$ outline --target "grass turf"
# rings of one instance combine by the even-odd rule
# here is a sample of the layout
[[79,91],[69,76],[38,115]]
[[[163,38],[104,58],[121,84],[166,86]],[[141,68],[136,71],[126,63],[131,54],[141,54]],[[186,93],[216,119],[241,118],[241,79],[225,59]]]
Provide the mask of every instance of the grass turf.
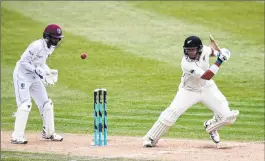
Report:
[[[89,4],[77,2],[73,4],[82,11],[73,13],[77,20],[85,23],[85,28],[80,22],[76,26],[74,17],[67,19],[68,13],[55,17],[53,21],[59,21],[63,26],[65,38],[62,44],[48,60],[48,66],[59,69],[59,83],[53,88],[46,88],[55,105],[56,128],[58,132],[93,133],[93,89],[101,87],[107,88],[109,93],[109,135],[122,135],[143,136],[149,129],[162,111],[169,105],[175,94],[180,81],[181,71],[179,63],[182,52],[181,46],[186,35],[193,33],[203,37],[204,42],[208,42],[208,31],[213,32],[220,45],[232,50],[231,60],[225,64],[214,79],[220,89],[228,99],[231,108],[240,110],[240,115],[235,124],[230,127],[223,128],[220,132],[222,140],[264,140],[264,37],[259,35],[264,35],[264,15],[263,4],[258,5],[254,2],[202,2],[198,3],[200,10],[193,11],[192,14],[186,14],[193,2],[129,2],[120,2],[118,7],[114,3]],[[1,10],[1,105],[1,124],[2,130],[12,130],[14,121],[11,115],[16,109],[12,79],[12,72],[16,62],[29,43],[35,39],[40,38],[44,27],[48,22],[47,18],[39,16],[50,2],[41,2],[39,12],[32,14],[35,2],[3,2]],[[203,121],[210,118],[213,114],[208,109],[199,104],[191,108],[179,118],[177,122],[165,137],[208,139],[208,134],[206,134],[202,126]],[[41,120],[36,106],[33,107],[28,123],[27,131],[41,131]],[[100,13],[102,6],[118,10],[110,10],[116,16],[114,23]],[[94,18],[82,20],[82,13],[86,17],[90,13],[81,12],[86,8],[93,9],[92,15],[99,19],[96,24]],[[84,60],[80,59],[80,53],[88,51],[88,58]],[[65,8],[60,8],[62,14],[65,9],[71,9],[72,2],[67,2]],[[26,7],[27,14],[18,7],[23,3],[27,3]],[[131,16],[131,19],[126,19],[118,14]],[[151,31],[144,30],[144,25],[149,25],[147,29]],[[185,27],[174,28],[178,24]],[[213,6],[211,10],[206,10],[209,6]],[[133,26],[132,22],[140,24]],[[174,30],[180,32],[177,36]],[[131,15],[132,11],[138,16]],[[247,14],[248,20],[244,21]],[[218,17],[217,12],[209,13],[218,10]],[[53,14],[53,11],[46,14]],[[120,26],[115,23],[126,26]]]

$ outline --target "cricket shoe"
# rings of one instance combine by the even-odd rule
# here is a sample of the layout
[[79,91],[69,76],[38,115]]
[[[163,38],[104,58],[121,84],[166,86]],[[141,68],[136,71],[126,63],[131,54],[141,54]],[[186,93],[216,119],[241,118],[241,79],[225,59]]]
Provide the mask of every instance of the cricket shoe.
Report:
[[61,135],[54,133],[49,137],[47,137],[45,131],[43,131],[42,134],[42,138],[47,139],[49,139],[53,141],[63,141],[63,137]]
[[[213,141],[213,142],[217,144],[218,143],[220,142],[220,136],[217,130],[213,130],[213,131],[209,133],[210,137]],[[210,122],[206,121],[205,120],[204,125],[205,130],[207,127],[208,125],[209,127],[209,123]]]
[[148,137],[148,138],[144,140],[143,145],[145,147],[154,147],[155,146],[155,142],[152,138]]
[[11,143],[14,144],[26,144],[29,142],[23,137],[16,138],[12,137],[11,139]]

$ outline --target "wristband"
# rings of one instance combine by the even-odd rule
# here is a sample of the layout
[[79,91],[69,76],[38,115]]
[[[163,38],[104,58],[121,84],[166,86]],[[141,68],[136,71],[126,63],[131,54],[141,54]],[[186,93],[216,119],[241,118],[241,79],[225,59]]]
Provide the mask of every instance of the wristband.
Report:
[[217,63],[221,65],[223,62],[219,57],[216,61]]
[[218,72],[219,68],[216,64],[214,64],[208,69],[211,71],[215,74]]

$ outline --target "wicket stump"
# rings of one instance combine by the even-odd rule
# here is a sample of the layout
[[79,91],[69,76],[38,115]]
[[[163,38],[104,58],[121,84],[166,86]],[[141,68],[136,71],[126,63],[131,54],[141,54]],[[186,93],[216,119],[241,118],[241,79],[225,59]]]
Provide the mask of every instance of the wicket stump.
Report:
[[[108,145],[107,144],[108,135],[107,130],[108,128],[107,123],[108,125],[107,118],[107,90],[105,89],[95,89],[94,92],[94,146],[101,146],[103,145],[102,140],[102,133],[104,138],[103,137],[104,146]],[[102,96],[103,94],[103,98],[102,100]],[[102,118],[103,116],[103,120]],[[104,126],[104,130],[103,128]]]

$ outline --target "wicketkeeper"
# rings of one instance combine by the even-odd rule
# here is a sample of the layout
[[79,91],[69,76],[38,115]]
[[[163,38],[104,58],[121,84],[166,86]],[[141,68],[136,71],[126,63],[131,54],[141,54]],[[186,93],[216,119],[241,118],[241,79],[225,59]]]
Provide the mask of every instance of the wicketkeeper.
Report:
[[27,140],[24,135],[25,130],[29,114],[32,107],[31,96],[36,104],[40,112],[43,122],[43,126],[42,137],[45,139],[50,139],[53,141],[62,141],[63,137],[55,133],[54,118],[54,109],[52,100],[48,98],[45,86],[43,85],[52,85],[56,83],[58,78],[58,70],[50,69],[46,63],[47,58],[51,55],[63,37],[61,27],[55,24],[49,24],[45,29],[43,33],[43,38],[35,41],[30,44],[25,51],[17,63],[13,73],[13,79],[15,91],[17,107],[17,111],[14,116],[16,117],[15,121],[14,130],[12,134],[11,143],[18,144],[27,144]]

